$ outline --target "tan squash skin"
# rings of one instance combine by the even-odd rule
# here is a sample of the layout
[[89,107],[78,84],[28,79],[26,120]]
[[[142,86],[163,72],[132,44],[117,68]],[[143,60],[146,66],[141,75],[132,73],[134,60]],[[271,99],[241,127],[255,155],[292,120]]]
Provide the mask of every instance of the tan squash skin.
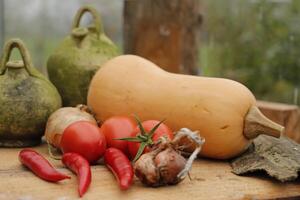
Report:
[[114,115],[128,115],[135,114],[139,116],[141,120],[154,119],[160,120],[166,119],[165,123],[171,127],[174,131],[184,127],[194,130],[199,130],[200,135],[206,139],[201,155],[212,158],[223,159],[231,158],[243,152],[251,142],[243,134],[244,119],[250,107],[255,104],[255,97],[246,87],[239,83],[228,79],[198,77],[196,76],[175,74],[166,72],[151,62],[138,56],[130,55],[123,55],[110,60],[97,72],[91,82],[88,94],[88,104],[96,114],[98,120],[102,121]]

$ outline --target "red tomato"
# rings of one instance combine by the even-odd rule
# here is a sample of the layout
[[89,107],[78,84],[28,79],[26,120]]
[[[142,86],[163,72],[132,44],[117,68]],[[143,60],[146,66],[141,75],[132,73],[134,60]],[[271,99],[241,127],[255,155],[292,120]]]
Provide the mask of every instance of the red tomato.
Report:
[[103,134],[105,135],[108,147],[112,147],[116,148],[120,150],[127,155],[128,155],[128,143],[127,141],[119,140],[115,140],[121,138],[131,137],[131,135],[136,126],[135,122],[132,118],[123,116],[114,116],[104,121],[100,129]]
[[68,126],[63,132],[60,145],[63,153],[73,152],[81,155],[85,158],[91,163],[95,162],[102,156],[103,156],[106,149],[106,140],[104,135],[100,131],[99,127],[89,122],[85,121],[77,121]]
[[[168,126],[163,123],[161,123],[154,133],[152,137],[152,141],[154,142],[158,140],[160,137],[164,136],[171,140],[174,138],[174,135],[172,131]],[[128,149],[132,160],[136,155],[140,146],[140,143],[138,142],[129,142],[128,145]],[[148,120],[141,123],[146,133],[148,133],[161,121],[153,120]],[[135,137],[140,134],[141,131],[140,130],[138,126],[137,126],[132,133],[131,137]],[[143,153],[149,152],[150,148],[148,147],[146,147]]]

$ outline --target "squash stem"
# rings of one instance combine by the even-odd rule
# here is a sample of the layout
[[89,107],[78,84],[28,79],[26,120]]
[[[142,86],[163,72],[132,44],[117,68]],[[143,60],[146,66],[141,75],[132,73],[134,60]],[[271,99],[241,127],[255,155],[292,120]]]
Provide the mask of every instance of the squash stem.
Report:
[[263,134],[279,138],[284,131],[284,127],[272,121],[262,114],[259,109],[255,106],[252,106],[249,110],[245,118],[244,131],[244,136],[249,139],[253,139],[260,135],[261,134]]

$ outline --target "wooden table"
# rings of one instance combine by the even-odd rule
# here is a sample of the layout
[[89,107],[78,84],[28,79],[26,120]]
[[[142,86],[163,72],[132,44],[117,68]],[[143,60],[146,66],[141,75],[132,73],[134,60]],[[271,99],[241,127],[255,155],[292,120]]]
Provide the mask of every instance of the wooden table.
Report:
[[[136,178],[134,184],[127,192],[120,191],[113,176],[105,167],[100,165],[92,167],[92,183],[88,191],[82,199],[113,200],[121,199],[124,200],[179,200],[220,199],[224,200],[229,199],[300,199],[300,181],[285,183],[280,183],[262,175],[259,177],[251,176],[245,177],[237,176],[231,173],[231,168],[227,162],[216,161],[203,159],[198,159],[194,164],[190,174],[192,179],[186,178],[183,182],[176,186],[172,186],[155,188],[144,187]],[[71,180],[66,180],[59,183],[49,183],[39,179],[19,163],[18,158],[18,153],[21,149],[8,149],[4,148],[0,149],[0,200],[18,199],[19,200],[41,200],[45,199],[58,200],[63,200],[78,199],[76,176],[70,172],[58,161],[49,158],[47,151],[46,144],[34,148],[45,156],[60,170],[72,176]]]

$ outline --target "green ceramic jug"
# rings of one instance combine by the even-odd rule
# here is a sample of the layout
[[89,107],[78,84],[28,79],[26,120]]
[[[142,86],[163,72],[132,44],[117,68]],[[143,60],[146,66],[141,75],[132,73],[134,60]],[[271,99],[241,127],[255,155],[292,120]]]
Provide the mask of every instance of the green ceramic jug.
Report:
[[[39,144],[44,133],[44,131],[47,120],[51,113],[61,107],[61,98],[55,86],[33,67],[30,56],[23,42],[19,39],[11,39],[5,44],[0,63],[0,146],[5,147],[18,147],[31,146]],[[9,61],[11,53],[14,48],[17,48],[21,54],[22,60],[18,61]]]
[[[53,54],[49,58],[47,64],[48,75],[50,80],[57,88],[62,97],[64,107],[65,106],[75,106],[78,104],[86,104],[87,93],[90,81],[95,73],[103,63],[119,54],[118,48],[113,43],[104,33],[102,27],[99,13],[93,8],[88,6],[84,6],[78,10],[74,20],[71,33],[61,42]],[[93,17],[93,23],[87,27],[79,27],[81,18],[85,12],[89,12]]]

